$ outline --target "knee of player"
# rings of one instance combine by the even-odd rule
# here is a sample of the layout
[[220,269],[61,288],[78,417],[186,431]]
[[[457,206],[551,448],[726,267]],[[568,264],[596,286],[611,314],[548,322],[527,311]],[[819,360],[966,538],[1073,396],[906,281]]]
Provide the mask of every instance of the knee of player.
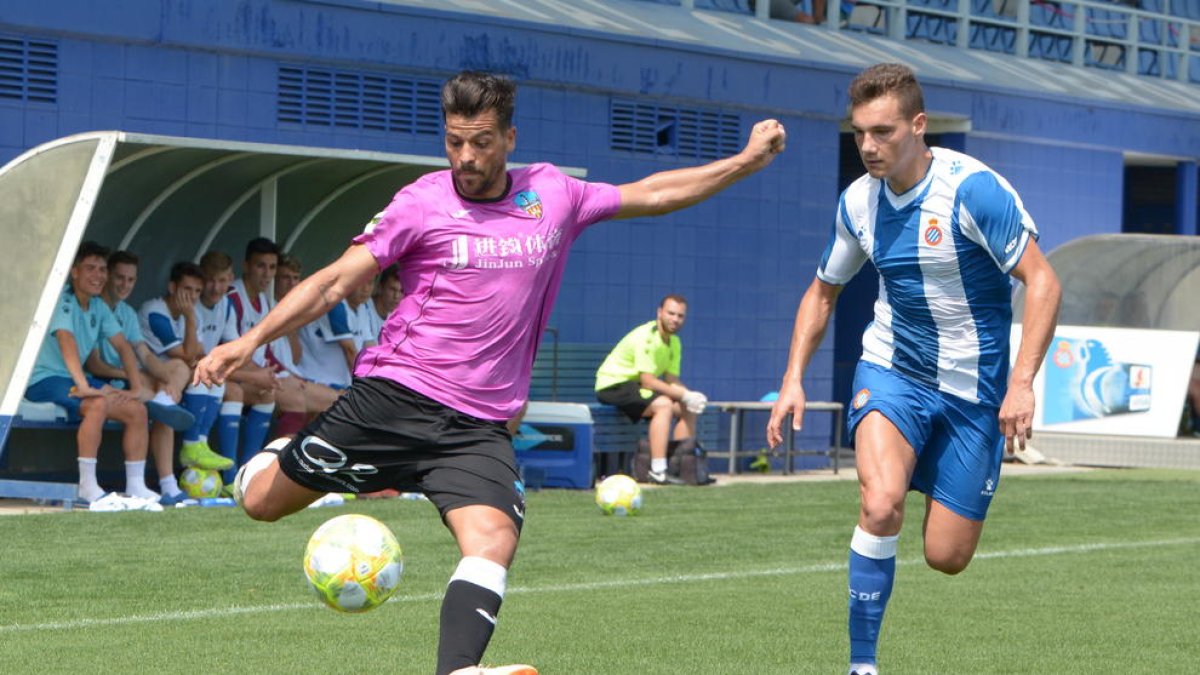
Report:
[[102,396],[83,399],[80,403],[80,417],[87,418],[93,416],[101,416],[108,417],[110,413],[110,407],[108,399]]
[[885,491],[875,491],[863,490],[861,510],[863,518],[869,526],[867,531],[876,532],[891,532],[897,530],[903,520],[903,495],[898,497]]
[[182,360],[172,358],[167,363],[172,379],[184,385],[191,378],[192,372],[190,367]]
[[672,400],[665,396],[659,395],[647,406],[654,415],[670,415],[674,410],[675,404]]
[[144,426],[148,424],[148,413],[145,404],[135,400],[128,400],[116,406],[110,406],[109,411],[109,416],[113,417],[128,425],[140,425]]
[[935,570],[951,576],[956,575],[965,570],[973,557],[970,553],[965,554],[957,552],[939,552],[937,553],[926,550],[925,555],[925,559],[928,566]]
[[482,557],[497,561],[511,560],[519,539],[519,531],[515,523],[505,515],[497,513],[497,517],[477,518],[469,527],[469,531],[457,533],[464,551],[469,555]]
[[257,495],[249,494],[243,497],[242,504],[242,508],[249,517],[254,520],[264,522],[275,522],[284,515],[276,509],[272,508],[271,504],[265,499]]

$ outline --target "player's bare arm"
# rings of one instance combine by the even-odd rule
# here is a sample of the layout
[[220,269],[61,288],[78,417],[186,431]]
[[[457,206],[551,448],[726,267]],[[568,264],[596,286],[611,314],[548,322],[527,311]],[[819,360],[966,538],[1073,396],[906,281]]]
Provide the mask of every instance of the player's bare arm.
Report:
[[674,381],[669,380],[670,375],[665,375],[663,379],[651,373],[643,372],[639,374],[639,386],[643,388],[665,396],[674,401],[679,401],[687,391],[686,387],[679,383],[677,379]]
[[355,364],[359,351],[355,345],[353,340],[347,339],[338,341],[339,346],[342,349],[343,355],[347,363],[349,370],[353,372]]
[[354,289],[378,272],[378,265],[373,255],[363,245],[352,245],[338,260],[308,277],[287,294],[263,320],[236,340],[220,345],[198,364],[192,383],[221,384],[229,374],[247,362],[259,345],[265,344],[322,316]]
[[826,283],[815,277],[802,299],[797,312],[787,366],[780,389],[779,397],[772,408],[766,432],[768,445],[773,448],[782,443],[783,435],[781,427],[786,416],[792,414],[793,428],[800,430],[806,402],[802,381],[804,371],[822,341],[838,297],[843,287]]
[[65,366],[70,374],[74,384],[71,390],[71,396],[78,398],[86,398],[103,395],[102,390],[93,388],[88,382],[83,365],[79,359],[77,343],[72,332],[61,329],[55,332],[55,338],[58,342]]
[[125,372],[120,368],[114,367],[103,360],[98,349],[91,352],[86,359],[83,364],[86,371],[100,378],[109,379],[120,379],[125,377]]
[[179,358],[192,367],[204,354],[204,350],[197,336],[197,319],[195,311],[195,305],[199,300],[199,294],[181,286],[168,300],[168,309],[177,312],[185,318],[185,326],[183,336],[183,344],[167,353],[172,357]]
[[1030,240],[1019,262],[1011,273],[1026,286],[1025,306],[1022,318],[1022,336],[1010,378],[1009,387],[999,413],[1001,430],[1005,437],[1007,450],[1012,452],[1015,445],[1024,450],[1026,442],[1032,435],[1032,425],[1035,407],[1033,380],[1039,369],[1055,330],[1061,297],[1061,288],[1056,274],[1035,241]]
[[154,395],[146,387],[142,378],[138,360],[132,344],[120,333],[109,338],[120,356],[125,378],[129,383],[129,392],[142,398]]
[[622,205],[615,218],[661,215],[699,203],[736,182],[764,168],[785,148],[786,132],[782,124],[772,118],[754,124],[746,147],[736,155],[700,166],[656,173],[636,182],[619,186]]

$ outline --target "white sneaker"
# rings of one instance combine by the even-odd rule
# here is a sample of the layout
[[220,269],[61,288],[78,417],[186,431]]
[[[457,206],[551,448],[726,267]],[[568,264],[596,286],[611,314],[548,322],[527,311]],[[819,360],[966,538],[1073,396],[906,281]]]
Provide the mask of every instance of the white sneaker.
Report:
[[858,663],[860,664],[851,664],[848,675],[878,675],[878,671],[875,664]]
[[89,510],[93,512],[110,512],[138,510],[161,512],[164,508],[155,501],[132,496],[125,496],[118,493],[108,493],[103,497],[90,503]]
[[683,480],[671,475],[666,472],[657,472],[650,470],[647,475],[647,482],[656,485],[682,485],[686,484]]

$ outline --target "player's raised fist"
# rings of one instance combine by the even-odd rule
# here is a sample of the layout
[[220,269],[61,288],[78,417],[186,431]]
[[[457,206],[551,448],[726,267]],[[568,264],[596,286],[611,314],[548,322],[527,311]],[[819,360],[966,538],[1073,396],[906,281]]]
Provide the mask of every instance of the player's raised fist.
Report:
[[786,130],[780,122],[774,119],[768,119],[756,123],[753,127],[745,150],[751,157],[757,170],[769,164],[775,156],[784,150],[786,145]]

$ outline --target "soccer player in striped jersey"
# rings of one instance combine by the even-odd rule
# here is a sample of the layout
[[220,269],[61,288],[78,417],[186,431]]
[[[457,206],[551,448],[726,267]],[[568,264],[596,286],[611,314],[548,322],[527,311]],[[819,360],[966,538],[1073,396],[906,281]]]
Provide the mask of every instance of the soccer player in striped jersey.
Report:
[[[161,359],[187,365],[190,379],[190,369],[205,353],[199,338],[196,307],[204,286],[204,275],[199,266],[189,262],[179,262],[172,266],[165,295],[147,300],[138,310],[141,332],[150,351]],[[207,436],[218,415],[224,391],[224,386],[210,387],[188,384],[182,394],[182,406],[194,414],[193,424],[182,432],[180,460],[184,465],[216,470],[232,469],[233,461],[214,452],[207,444]],[[157,424],[151,435],[151,448],[160,473],[161,503],[168,505],[184,498],[173,473],[174,432]]]
[[[772,447],[782,440],[781,423],[790,412],[798,429],[805,403],[802,375],[820,344],[841,289],[869,259],[880,273],[880,285],[874,320],[865,331],[847,423],[855,442],[861,501],[860,515],[850,545],[849,578],[850,673],[876,675],[876,642],[895,575],[895,557],[907,490],[925,493],[924,552],[928,566],[950,575],[963,571],[973,557],[998,479],[1005,446],[1023,445],[1030,436],[1035,404],[1032,383],[1054,331],[1061,292],[1057,277],[1037,245],[1038,229],[1008,181],[973,157],[924,143],[927,122],[921,88],[911,70],[899,64],[879,64],[861,72],[850,85],[851,125],[867,172],[841,194],[831,238],[797,313],[787,369],[766,431]],[[1010,374],[1011,276],[1027,285],[1021,342]]]

